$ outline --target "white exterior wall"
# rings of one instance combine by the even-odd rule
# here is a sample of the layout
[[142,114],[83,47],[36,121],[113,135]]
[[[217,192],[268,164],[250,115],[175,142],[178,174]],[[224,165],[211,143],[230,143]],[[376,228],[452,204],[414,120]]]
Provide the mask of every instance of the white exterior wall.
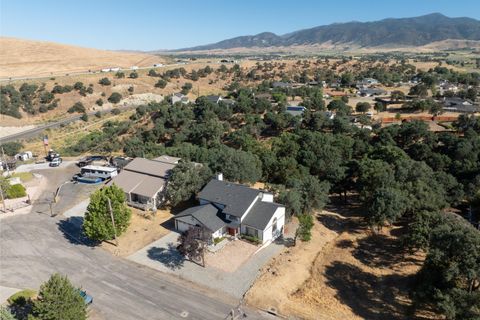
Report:
[[276,217],[277,219],[277,230],[281,230],[284,228],[285,220],[285,208],[283,207],[278,207],[265,229],[264,228],[262,238],[258,237],[263,240],[262,243],[264,244],[273,240],[272,237],[272,231],[273,221]]
[[224,228],[222,228],[218,230],[212,234],[212,238],[217,238],[221,237],[225,234],[226,228],[225,226]]

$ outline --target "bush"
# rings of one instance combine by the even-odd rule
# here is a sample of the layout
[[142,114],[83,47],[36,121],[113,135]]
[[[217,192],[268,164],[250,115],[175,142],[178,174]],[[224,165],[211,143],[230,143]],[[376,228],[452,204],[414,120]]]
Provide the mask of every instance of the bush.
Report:
[[160,79],[155,85],[155,87],[160,88],[162,89],[166,87],[167,83],[168,82],[163,79]]
[[101,118],[102,115],[100,111],[97,111],[95,114],[95,115],[97,118]]
[[257,245],[261,243],[261,241],[258,237],[254,236],[246,235],[242,235],[242,239],[246,240],[256,245]]
[[225,239],[225,237],[216,237],[218,238],[214,238],[213,243],[214,241],[214,245],[216,245]]
[[80,119],[85,122],[89,121],[87,120],[89,119],[87,114],[83,114]]
[[116,104],[121,101],[122,97],[123,96],[119,93],[115,92],[113,93],[112,93],[110,97],[109,96],[108,101],[114,104]]
[[19,142],[9,142],[5,143],[0,145],[0,146],[4,151],[6,155],[13,156],[18,153],[23,148],[23,144]]
[[122,72],[118,71],[115,75],[118,79],[123,78],[125,78],[125,74]]
[[7,302],[11,305],[23,305],[29,300],[37,296],[37,292],[35,290],[29,289],[25,289],[14,294],[7,299]]
[[12,185],[7,189],[6,194],[7,198],[10,199],[14,199],[23,197],[27,195],[26,192],[26,190],[24,186],[20,184],[14,184],[16,185]]
[[102,86],[106,86],[111,85],[111,81],[107,78],[106,77],[99,80],[99,84],[104,85]]
[[84,106],[81,102],[77,102],[70,108],[68,110],[69,113],[79,112],[80,113],[85,113],[86,111],[85,107]]
[[113,108],[111,111],[112,114],[115,115],[119,115],[121,112],[121,110],[117,108]]
[[100,97],[97,101],[96,99],[96,103],[98,106],[102,106],[103,105],[103,101]]
[[135,79],[138,78],[138,74],[135,70],[134,72],[130,73],[129,78]]

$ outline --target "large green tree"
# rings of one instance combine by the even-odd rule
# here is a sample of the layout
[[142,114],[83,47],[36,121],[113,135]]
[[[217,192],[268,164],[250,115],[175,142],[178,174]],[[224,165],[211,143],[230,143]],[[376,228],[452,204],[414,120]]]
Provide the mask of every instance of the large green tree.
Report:
[[[131,214],[131,209],[126,206],[125,199],[125,192],[114,184],[96,191],[90,196],[90,202],[87,208],[83,224],[83,230],[86,236],[91,239],[96,241],[113,240],[116,228],[117,237],[118,236],[125,232],[130,222]],[[115,230],[113,226],[108,204],[108,199],[110,199],[115,225]]]
[[80,295],[79,289],[74,287],[66,276],[55,273],[50,278],[48,281],[41,285],[37,300],[34,302],[33,313],[35,319],[44,320],[81,320],[87,318],[86,311],[86,306],[84,300]]
[[181,162],[171,170],[171,175],[168,181],[166,197],[171,206],[175,206],[181,202],[191,199],[206,183],[208,179],[212,176],[211,170],[206,166],[190,162]]

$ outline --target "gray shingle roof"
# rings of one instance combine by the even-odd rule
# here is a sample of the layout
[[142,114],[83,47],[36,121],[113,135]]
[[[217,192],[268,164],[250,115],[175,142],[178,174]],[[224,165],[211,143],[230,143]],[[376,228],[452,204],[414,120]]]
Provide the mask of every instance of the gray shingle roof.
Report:
[[202,189],[197,198],[224,205],[223,212],[237,217],[241,217],[260,192],[260,191],[246,186],[225,181],[221,181],[213,179]]
[[146,158],[136,158],[123,168],[125,170],[135,172],[148,175],[164,178],[168,177],[170,170],[174,168],[176,164],[167,163],[145,159]]
[[243,219],[242,224],[250,226],[260,230],[264,230],[273,216],[278,207],[283,207],[282,205],[275,203],[267,202],[263,202],[259,200],[255,204],[251,209],[245,218]]
[[187,220],[183,221],[181,217],[192,216],[197,220],[205,227],[211,231],[214,232],[227,225],[229,221],[224,220],[221,213],[218,208],[217,208],[211,204],[202,205],[189,208],[176,215],[175,218],[176,219],[190,224]]

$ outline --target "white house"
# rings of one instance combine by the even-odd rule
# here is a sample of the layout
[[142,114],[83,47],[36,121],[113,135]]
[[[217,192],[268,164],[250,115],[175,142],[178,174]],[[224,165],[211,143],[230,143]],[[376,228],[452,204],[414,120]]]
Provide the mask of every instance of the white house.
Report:
[[210,231],[213,239],[227,235],[233,236],[246,235],[257,238],[263,244],[268,244],[283,234],[285,221],[285,206],[277,203],[273,202],[273,194],[260,190],[251,188],[246,186],[225,181],[221,176],[216,179],[212,179],[202,190],[198,196],[200,205],[185,210],[175,217],[175,226],[178,231],[183,232],[194,226],[200,226]]

